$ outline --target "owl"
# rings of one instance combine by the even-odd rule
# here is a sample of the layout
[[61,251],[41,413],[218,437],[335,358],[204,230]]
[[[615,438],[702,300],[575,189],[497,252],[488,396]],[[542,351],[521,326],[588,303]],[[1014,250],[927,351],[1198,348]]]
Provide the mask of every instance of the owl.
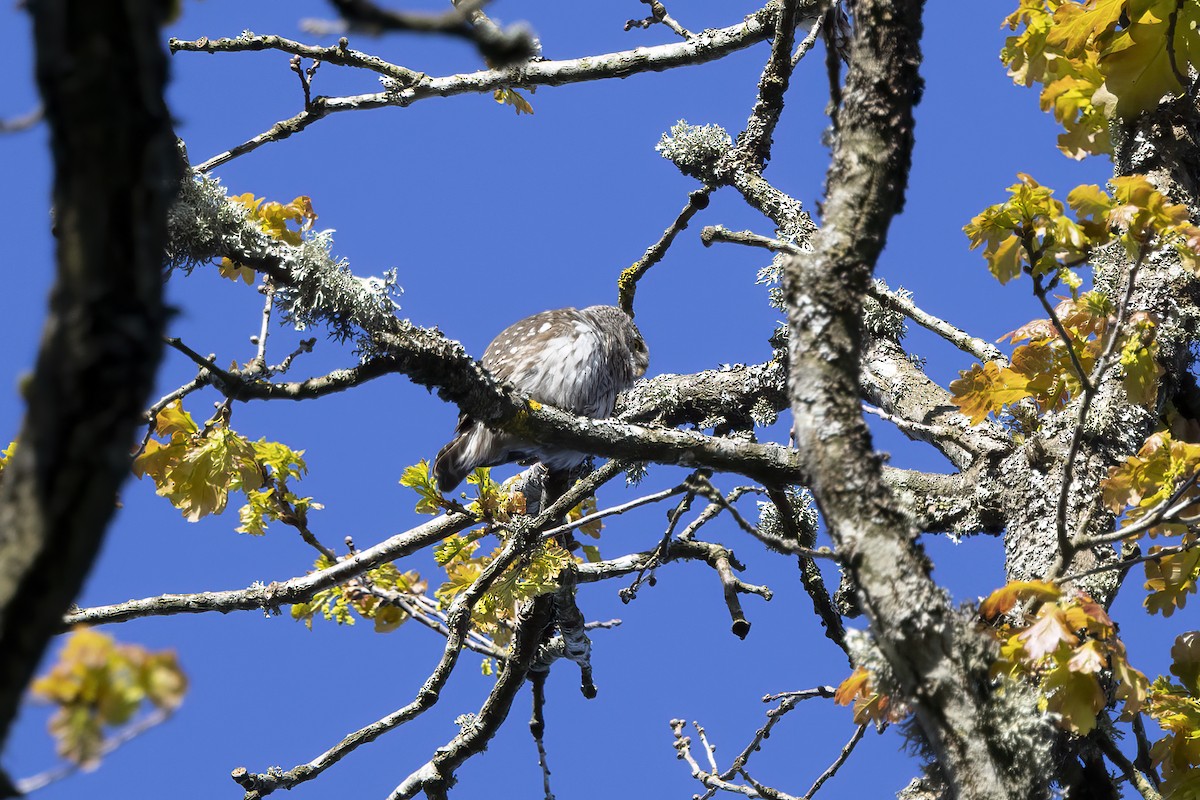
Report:
[[[507,383],[536,400],[574,413],[594,418],[610,417],[618,394],[628,388],[648,369],[648,352],[644,340],[629,315],[614,306],[593,306],[582,309],[568,308],[540,312],[519,321],[502,331],[487,348],[481,363],[498,381]],[[433,470],[439,490],[452,491],[473,469],[534,458],[551,470],[564,470],[579,465],[587,455],[564,449],[534,445],[509,434],[493,430],[463,414],[460,418],[453,439],[438,452]]]

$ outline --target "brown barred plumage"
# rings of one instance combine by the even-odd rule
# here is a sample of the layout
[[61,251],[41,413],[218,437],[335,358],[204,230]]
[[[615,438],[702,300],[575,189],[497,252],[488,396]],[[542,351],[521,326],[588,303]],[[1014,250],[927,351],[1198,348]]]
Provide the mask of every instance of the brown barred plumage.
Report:
[[[588,417],[601,418],[611,415],[618,393],[630,387],[645,372],[649,362],[646,345],[630,316],[614,306],[593,306],[582,309],[568,308],[541,312],[516,322],[500,333],[487,349],[481,362],[497,380],[508,383],[537,400]],[[464,415],[460,417],[454,438],[438,452],[433,471],[440,491],[452,491],[473,469],[533,458],[556,471],[580,464],[586,456],[577,452],[531,445],[509,434],[494,431]]]

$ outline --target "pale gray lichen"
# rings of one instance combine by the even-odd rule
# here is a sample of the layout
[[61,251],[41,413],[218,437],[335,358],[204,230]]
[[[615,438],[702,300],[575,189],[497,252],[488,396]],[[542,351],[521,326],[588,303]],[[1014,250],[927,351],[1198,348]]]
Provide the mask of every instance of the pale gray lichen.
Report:
[[288,274],[287,285],[277,287],[275,299],[284,321],[301,330],[320,324],[326,326],[331,336],[341,341],[353,341],[362,359],[378,352],[371,331],[390,330],[395,322],[396,298],[400,292],[395,268],[378,277],[360,278],[352,273],[345,259],[335,259],[331,254],[333,242],[332,231],[310,232],[297,247],[265,234],[249,217],[246,207],[230,201],[220,181],[194,173],[182,181],[180,194],[168,214],[169,239],[166,249],[166,267],[190,273],[194,268],[225,258],[252,265],[267,261]]
[[633,487],[639,485],[644,479],[648,473],[647,463],[643,462],[632,464],[626,471],[625,477],[627,486]]
[[[798,545],[810,547],[815,540],[818,522],[818,514],[813,497],[807,489],[788,486],[786,493],[791,509],[792,519],[799,537]],[[758,529],[766,538],[783,541],[792,541],[791,537],[781,522],[778,509],[775,502],[758,502],[759,517]]]
[[684,120],[680,120],[668,132],[663,134],[655,150],[672,162],[685,174],[709,182],[713,182],[713,173],[716,165],[732,148],[733,140],[723,128],[714,124],[699,126],[690,125]]
[[[863,322],[865,329],[875,337],[899,342],[906,335],[905,315],[884,305],[868,294],[864,299],[863,312]],[[882,292],[888,292],[906,300],[912,300],[913,293],[901,287],[891,291],[883,279],[874,279],[875,287]]]
[[762,427],[767,427],[775,423],[778,419],[778,412],[772,403],[765,398],[760,396],[756,400],[749,412],[751,417],[757,426]]

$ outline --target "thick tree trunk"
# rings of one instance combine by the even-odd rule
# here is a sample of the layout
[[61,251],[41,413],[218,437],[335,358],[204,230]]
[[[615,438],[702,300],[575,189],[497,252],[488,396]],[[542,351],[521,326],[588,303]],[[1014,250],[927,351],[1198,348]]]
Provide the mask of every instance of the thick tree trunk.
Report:
[[168,4],[151,0],[117,0],[101,3],[78,0],[30,0],[36,43],[38,77],[56,170],[53,198],[58,239],[57,278],[34,374],[26,390],[28,412],[20,433],[18,451],[0,479],[0,737],[2,745],[31,675],[87,574],[115,510],[118,488],[129,472],[130,448],[159,361],[164,319],[161,270],[168,206],[177,190],[180,170],[164,94],[167,68],[159,30]]
[[835,122],[833,161],[828,175],[824,225],[814,237],[814,253],[790,256],[783,275],[789,314],[790,375],[789,380],[796,444],[830,533],[855,582],[883,662],[866,665],[889,673],[909,702],[952,796],[965,799],[1016,800],[1044,794],[1046,744],[1035,707],[1012,693],[1008,709],[999,710],[988,686],[988,646],[952,608],[948,597],[932,580],[915,529],[882,479],[881,460],[873,449],[860,406],[858,385],[863,347],[862,305],[891,220],[903,203],[913,144],[913,106],[922,89],[918,73],[921,0],[859,0],[854,6],[856,32],[850,50],[850,65]]

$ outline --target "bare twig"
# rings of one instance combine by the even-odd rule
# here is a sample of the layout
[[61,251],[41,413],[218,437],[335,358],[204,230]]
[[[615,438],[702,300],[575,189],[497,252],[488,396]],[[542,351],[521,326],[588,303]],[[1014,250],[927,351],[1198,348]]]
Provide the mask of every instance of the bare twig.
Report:
[[[268,143],[285,139],[332,113],[392,106],[404,107],[427,98],[492,92],[503,87],[525,88],[546,85],[560,85],[619,77],[650,71],[658,71],[712,61],[762,41],[774,32],[776,9],[770,5],[735,25],[708,31],[704,37],[694,37],[681,42],[599,55],[580,59],[536,61],[521,65],[435,78],[406,69],[363,54],[352,56],[336,52],[337,48],[315,48],[273,36],[249,36],[232,39],[185,41],[170,40],[171,51],[188,50],[211,52],[276,49],[337,64],[370,69],[381,74],[389,73],[396,86],[379,93],[350,96],[313,98],[312,108],[277,123],[269,130],[196,166],[201,174]],[[805,7],[811,9],[816,3],[807,1]]]
[[543,632],[551,620],[553,601],[549,595],[542,595],[525,604],[518,614],[511,656],[505,663],[500,675],[479,712],[452,741],[439,748],[431,759],[412,773],[393,790],[387,800],[406,800],[422,790],[430,799],[446,797],[446,791],[454,782],[454,773],[463,762],[484,749],[507,715],[515,695],[535,665]]
[[[874,299],[941,337],[951,344],[983,361],[994,361],[1007,366],[1008,360],[996,346],[970,334],[916,306],[912,301],[900,294],[873,283],[868,288],[868,292]],[[731,231],[721,226],[706,226],[701,233],[702,242],[706,245],[716,242],[728,243],[765,248],[774,252],[801,254],[806,251],[792,243],[756,234],[750,231]]]
[[1130,783],[1142,796],[1146,800],[1162,800],[1162,796],[1154,782],[1148,775],[1138,768],[1118,749],[1109,736],[1102,734],[1092,737],[1101,751],[1113,764],[1119,768]]
[[770,159],[772,136],[784,108],[784,96],[789,85],[794,63],[791,53],[795,39],[795,31],[800,19],[799,0],[781,0],[780,11],[773,36],[771,53],[760,77],[757,97],[744,130],[738,138],[737,147],[751,161],[754,169],[761,171]]
[[44,117],[44,111],[43,106],[39,105],[30,111],[15,117],[4,119],[0,119],[0,134],[16,133],[31,129],[41,122]]
[[819,37],[824,19],[824,16],[819,16],[804,39],[798,44],[792,56],[792,64],[793,70],[798,63],[811,49]]
[[[244,768],[234,770],[233,779],[246,790],[246,800],[257,800],[278,789],[288,789],[314,778],[358,747],[422,714],[437,702],[439,694],[457,663],[470,629],[472,609],[496,579],[538,542],[538,532],[597,489],[599,485],[623,472],[627,465],[616,461],[607,463],[568,489],[553,503],[532,518],[521,518],[508,525],[509,534],[500,553],[486,565],[474,582],[455,597],[446,613],[446,643],[441,658],[414,699],[404,707],[353,733],[315,759],[290,770],[253,774]],[[404,787],[436,785],[442,769],[453,770],[461,761],[483,747],[505,715],[517,688],[523,683],[530,662],[519,655],[523,648],[536,647],[545,628],[544,622],[536,630],[536,640],[531,643],[529,625],[518,624],[514,632],[514,651],[519,653],[508,659],[494,690],[475,724],[461,734],[459,747],[448,755],[440,751],[431,761],[397,789],[393,796],[412,796],[401,791]],[[547,595],[534,599],[532,618],[549,620],[551,597]],[[367,554],[370,550],[354,555],[339,564],[350,562]]]
[[688,201],[675,220],[664,232],[660,239],[648,248],[640,259],[621,273],[617,281],[618,291],[618,305],[633,317],[634,315],[633,303],[638,281],[651,267],[662,259],[679,232],[687,228],[689,222],[697,212],[707,207],[713,187],[705,186],[690,193]]
[[691,38],[693,34],[687,30],[667,12],[666,8],[660,0],[641,0],[641,2],[649,6],[651,10],[651,15],[641,20],[631,19],[625,23],[624,30],[628,31],[636,27],[646,29],[657,23],[663,24],[678,35],[686,39]]
[[849,757],[858,743],[862,738],[869,724],[863,723],[856,730],[833,763],[820,775],[809,790],[803,795],[803,800],[810,800],[815,794],[828,780],[832,778]]
[[67,614],[63,620],[63,631],[77,624],[91,625],[112,624],[146,617],[214,612],[225,613],[242,610],[276,610],[282,605],[306,602],[318,592],[344,583],[372,568],[403,557],[434,544],[477,523],[471,514],[452,513],[441,516],[337,562],[332,567],[281,583],[259,584],[240,590],[205,592],[190,594],[168,594],[109,605],[83,609]]
[[1127,570],[1131,567],[1139,564],[1153,561],[1187,552],[1200,546],[1200,538],[1180,545],[1162,547],[1154,552],[1144,555],[1138,555],[1122,559],[1118,561],[1075,573],[1056,579],[1056,583],[1065,584],[1076,581],[1090,576],[1107,572]]
[[1101,353],[1096,360],[1090,377],[1084,373],[1071,340],[1054,311],[1047,301],[1038,276],[1035,276],[1035,292],[1050,315],[1051,320],[1062,339],[1081,380],[1082,390],[1077,420],[1063,468],[1063,476],[1056,507],[1056,531],[1058,539],[1059,552],[1046,577],[1052,581],[1070,564],[1082,534],[1072,536],[1068,533],[1066,519],[1068,502],[1074,475],[1074,465],[1080,449],[1089,411],[1107,371],[1125,322],[1139,272],[1147,253],[1147,247],[1143,246],[1129,272],[1124,294],[1118,308],[1116,321],[1106,332],[1107,340]]
[[267,367],[266,356],[266,345],[270,330],[269,326],[275,295],[273,282],[269,278],[261,285],[261,290],[265,297],[259,334],[251,340],[256,346],[256,355],[247,367],[248,371],[265,371]]
[[436,703],[441,691],[458,661],[470,623],[471,610],[496,579],[522,555],[529,543],[529,536],[518,532],[509,538],[499,555],[485,567],[477,579],[454,599],[447,613],[447,640],[441,658],[413,700],[398,710],[348,735],[337,744],[311,761],[290,770],[253,774],[241,767],[234,771],[233,779],[247,791],[247,800],[257,800],[279,789],[290,789],[299,784],[313,779],[363,744],[373,741],[381,735],[421,715]]
[[537,748],[539,766],[542,772],[544,796],[545,800],[555,800],[551,789],[550,778],[551,772],[548,766],[546,750],[544,744],[545,719],[544,714],[544,685],[548,674],[547,670],[531,670],[529,678],[531,686],[532,700],[532,711],[529,727]]
[[1076,546],[1082,548],[1121,541],[1140,534],[1161,523],[1174,521],[1191,522],[1178,517],[1182,512],[1196,503],[1196,498],[1190,497],[1185,499],[1184,495],[1200,481],[1200,473],[1195,473],[1183,481],[1168,498],[1158,504],[1135,523],[1119,528],[1107,534],[1099,535],[1076,541]]
[[681,484],[677,486],[586,515],[578,519],[545,531],[541,534],[541,538],[546,539],[552,538],[604,518],[621,514],[638,507],[658,502],[686,491],[686,486]]
[[754,797],[758,796],[753,788],[730,783],[716,775],[717,770],[714,766],[711,772],[702,769],[691,753],[691,738],[683,735],[683,729],[686,724],[685,720],[675,719],[670,722],[674,737],[674,745],[679,759],[686,761],[691,769],[691,775],[707,787],[745,795],[749,797]]
[[[370,0],[330,0],[349,27],[371,33],[394,31],[445,35],[472,42],[483,57],[496,66],[505,66],[525,61],[537,55],[538,47],[533,34],[521,25],[515,25],[503,29],[491,22],[480,10],[487,0],[458,0],[453,10],[438,14],[403,11],[382,8]],[[306,21],[310,29],[314,22]]]

